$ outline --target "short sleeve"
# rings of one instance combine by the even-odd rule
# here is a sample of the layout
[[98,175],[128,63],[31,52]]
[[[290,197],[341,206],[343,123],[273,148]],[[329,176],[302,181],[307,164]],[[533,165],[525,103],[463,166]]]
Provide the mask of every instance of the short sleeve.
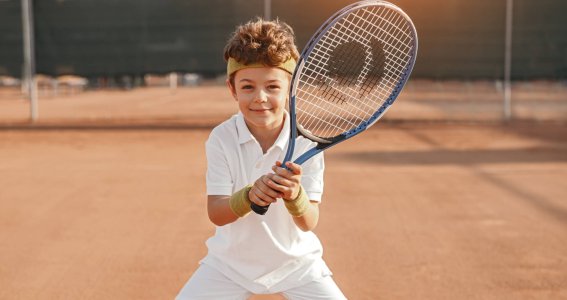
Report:
[[205,145],[206,149],[207,164],[206,183],[207,195],[232,195],[233,181],[229,167],[229,163],[220,138],[213,131],[209,137]]
[[302,167],[303,173],[301,183],[310,200],[321,202],[323,192],[324,184],[324,154],[321,152],[303,163]]

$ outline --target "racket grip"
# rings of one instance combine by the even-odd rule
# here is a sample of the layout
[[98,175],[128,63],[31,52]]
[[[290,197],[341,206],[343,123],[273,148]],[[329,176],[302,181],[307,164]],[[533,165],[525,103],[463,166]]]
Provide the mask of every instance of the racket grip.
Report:
[[265,215],[267,212],[269,208],[269,205],[265,206],[260,206],[254,203],[251,203],[251,209],[256,213],[260,215]]

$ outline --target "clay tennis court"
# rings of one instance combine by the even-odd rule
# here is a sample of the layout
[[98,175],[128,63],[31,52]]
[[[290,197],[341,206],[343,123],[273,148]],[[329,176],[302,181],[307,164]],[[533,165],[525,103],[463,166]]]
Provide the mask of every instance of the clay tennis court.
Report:
[[[485,99],[478,110],[471,109],[473,100],[461,99],[459,103],[428,104],[422,93],[411,94],[411,88],[388,113],[393,116],[358,138],[335,147],[326,154],[325,191],[317,233],[325,247],[324,257],[334,273],[337,282],[349,299],[567,299],[567,129],[564,98],[546,99],[549,109],[526,121],[498,122],[498,105]],[[0,299],[172,299],[198,265],[198,261],[206,254],[205,241],[215,229],[206,217],[204,143],[211,128],[237,109],[221,86],[171,91],[164,89],[139,89],[131,92],[105,91],[43,97],[40,123],[27,125],[27,103],[5,96],[0,103],[0,174]],[[529,114],[530,100],[524,100],[525,106],[517,106],[517,114]]]

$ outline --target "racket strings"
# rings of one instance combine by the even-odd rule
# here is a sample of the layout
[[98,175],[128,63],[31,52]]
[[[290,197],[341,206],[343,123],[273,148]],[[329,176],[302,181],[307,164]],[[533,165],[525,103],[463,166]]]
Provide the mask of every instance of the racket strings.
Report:
[[308,132],[318,137],[331,138],[355,128],[370,118],[388,98],[403,76],[411,54],[413,40],[410,27],[407,20],[394,10],[384,7],[370,7],[354,11],[334,24],[323,36],[315,46],[305,64],[296,88],[296,105],[297,123]]
[[[398,56],[394,55],[392,57],[392,61],[395,63],[399,55],[403,55],[406,62],[409,57],[405,52],[409,52],[409,48],[404,52],[399,50],[399,47],[390,47],[396,41],[392,41],[392,39],[396,40],[398,39],[387,30],[392,30],[391,26],[393,22],[386,22],[385,24],[381,23],[377,25],[378,30],[383,32],[388,35],[387,39],[389,47],[391,52],[397,51]],[[392,67],[391,63],[387,63],[391,70],[395,70],[398,68],[402,68],[406,65],[404,64],[397,63],[397,65]],[[385,74],[390,83],[395,83],[397,78],[394,78],[388,74]],[[372,23],[356,15],[352,15],[366,23],[372,25]],[[349,26],[343,29],[353,34],[357,34]],[[351,22],[350,21],[351,26],[356,26],[358,25]],[[387,27],[384,29],[382,29],[381,26]],[[379,18],[383,21],[384,21],[384,18]],[[400,18],[400,16],[396,14],[397,17]],[[349,22],[347,18],[345,22]],[[367,43],[371,43],[368,40]]]

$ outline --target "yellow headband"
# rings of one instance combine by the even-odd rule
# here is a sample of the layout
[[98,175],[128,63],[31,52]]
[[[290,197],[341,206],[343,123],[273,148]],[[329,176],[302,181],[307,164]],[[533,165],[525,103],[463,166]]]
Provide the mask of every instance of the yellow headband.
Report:
[[[227,65],[227,76],[229,76],[235,72],[242,69],[249,68],[253,68],[270,67],[258,62],[245,65],[245,64],[240,63],[233,58],[229,58]],[[274,67],[276,67],[286,71],[292,75],[294,71],[296,66],[296,62],[292,57],[290,59]]]

